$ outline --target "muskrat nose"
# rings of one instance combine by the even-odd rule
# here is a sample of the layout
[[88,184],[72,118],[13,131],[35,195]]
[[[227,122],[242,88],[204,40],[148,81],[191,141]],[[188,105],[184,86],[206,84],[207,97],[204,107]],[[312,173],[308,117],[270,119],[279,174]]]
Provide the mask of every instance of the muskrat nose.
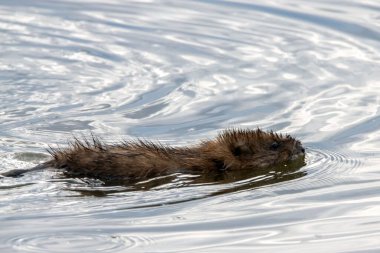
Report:
[[300,145],[299,144],[296,148],[296,152],[299,153],[305,154],[305,148]]
[[291,156],[289,158],[290,161],[295,160],[301,157],[304,157],[305,155],[305,148],[303,148],[303,147],[299,145],[300,146],[297,146],[295,150]]

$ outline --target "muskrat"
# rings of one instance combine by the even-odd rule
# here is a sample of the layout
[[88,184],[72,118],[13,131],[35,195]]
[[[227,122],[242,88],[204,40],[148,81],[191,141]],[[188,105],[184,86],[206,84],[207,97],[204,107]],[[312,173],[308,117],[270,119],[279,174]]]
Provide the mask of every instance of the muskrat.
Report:
[[105,144],[94,136],[91,141],[75,139],[66,149],[49,149],[52,159],[29,170],[14,170],[3,174],[3,176],[19,176],[27,171],[44,169],[51,167],[64,170],[65,175],[94,178],[102,180],[125,180],[136,181],[180,172],[200,174],[218,171],[237,171],[261,169],[279,165],[300,158],[304,159],[305,151],[300,142],[289,135],[278,134],[272,131],[266,132],[259,129],[252,130],[234,129],[229,129],[221,132],[215,139],[202,141],[197,145],[186,147],[173,147],[144,140],[126,141],[119,144]]

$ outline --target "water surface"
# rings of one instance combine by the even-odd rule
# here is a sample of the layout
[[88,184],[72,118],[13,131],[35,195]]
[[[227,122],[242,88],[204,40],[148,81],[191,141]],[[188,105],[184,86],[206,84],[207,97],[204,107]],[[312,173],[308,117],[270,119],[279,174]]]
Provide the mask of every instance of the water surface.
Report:
[[30,167],[47,159],[47,145],[65,145],[72,136],[95,134],[110,142],[131,138],[142,137],[176,145],[188,145],[199,139],[212,138],[219,130],[234,126],[269,129],[293,135],[302,140],[307,149],[307,165],[283,180],[276,180],[276,174],[253,175],[217,183],[192,183],[195,179],[189,175],[179,175],[163,184],[133,189],[119,185],[107,186],[96,180],[61,177],[57,171],[33,172],[19,178],[2,178],[0,182],[0,252],[76,252],[80,251],[127,252],[249,252],[256,249],[262,252],[380,252],[380,200],[380,144],[380,4],[376,1],[307,1],[301,0],[279,1],[134,1],[2,0],[0,8],[0,171]]

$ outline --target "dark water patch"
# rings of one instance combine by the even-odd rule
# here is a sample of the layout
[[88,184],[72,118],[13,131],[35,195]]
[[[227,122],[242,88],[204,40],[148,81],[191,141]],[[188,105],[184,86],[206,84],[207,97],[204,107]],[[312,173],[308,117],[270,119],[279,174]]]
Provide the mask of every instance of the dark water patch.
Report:
[[161,103],[157,103],[150,105],[144,106],[143,108],[136,111],[130,112],[125,114],[124,116],[128,118],[137,119],[144,118],[148,117],[153,114],[162,111],[166,106],[167,108],[168,104],[164,102],[159,102]]
[[46,126],[42,126],[37,128],[36,130],[51,130],[58,131],[71,132],[77,130],[92,129],[94,128],[89,125],[93,122],[89,120],[85,121],[86,120],[71,120],[69,121],[65,121],[50,123],[50,125]]

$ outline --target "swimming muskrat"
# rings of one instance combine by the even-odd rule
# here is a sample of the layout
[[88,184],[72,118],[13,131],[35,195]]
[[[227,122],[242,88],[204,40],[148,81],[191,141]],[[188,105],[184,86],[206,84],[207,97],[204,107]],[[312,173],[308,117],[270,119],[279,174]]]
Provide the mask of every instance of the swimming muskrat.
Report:
[[64,170],[65,175],[95,178],[105,180],[122,179],[136,181],[179,172],[202,174],[202,173],[260,169],[278,165],[300,158],[304,159],[305,151],[300,142],[289,135],[284,135],[272,132],[266,132],[259,129],[253,130],[229,129],[221,132],[215,139],[202,141],[196,145],[188,147],[172,147],[144,140],[128,141],[118,144],[106,145],[93,136],[92,141],[75,139],[66,149],[49,149],[52,159],[29,170],[13,170],[1,175],[6,176],[19,176],[27,171],[44,169],[51,167]]

